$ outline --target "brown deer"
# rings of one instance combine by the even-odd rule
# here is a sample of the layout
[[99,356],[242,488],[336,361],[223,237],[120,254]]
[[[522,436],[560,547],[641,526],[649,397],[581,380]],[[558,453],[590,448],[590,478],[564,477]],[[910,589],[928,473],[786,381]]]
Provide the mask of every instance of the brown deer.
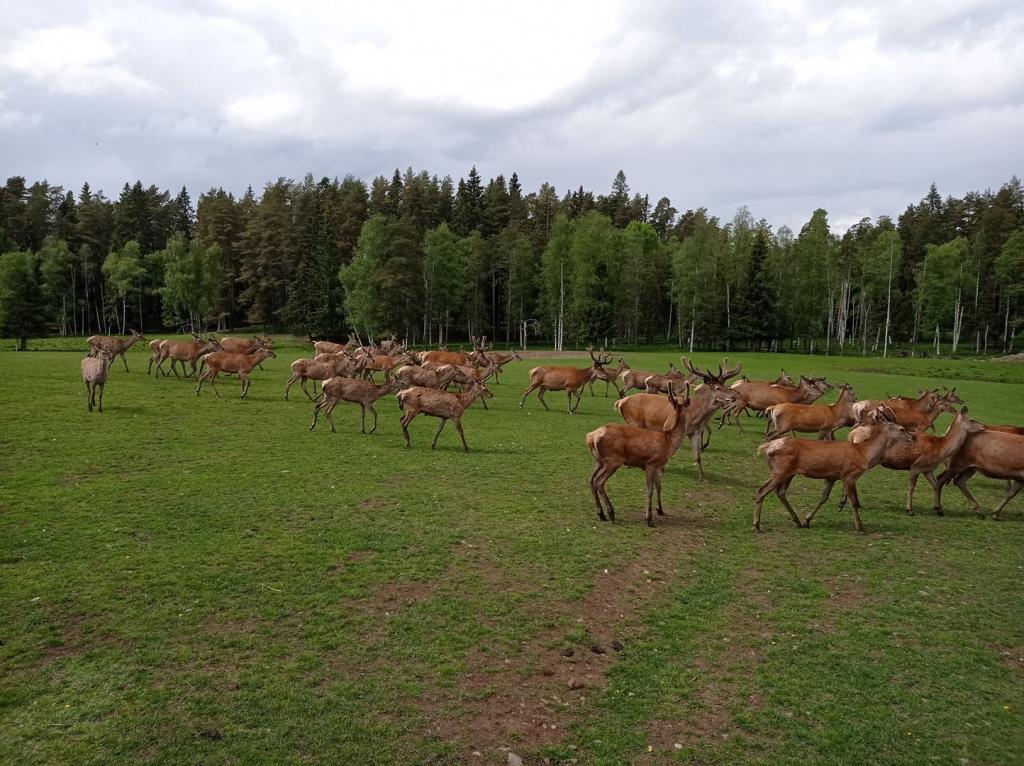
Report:
[[[601,369],[611,361],[612,357],[601,349],[596,357],[592,347],[587,347],[593,365],[588,368],[539,366],[530,371],[531,384],[525,389],[520,405],[521,409],[524,405],[527,397],[534,390],[538,391],[538,398],[546,410],[550,410],[544,399],[544,392],[549,391],[566,390],[568,398],[568,413],[574,413],[582,398],[582,388],[598,376]],[[575,405],[573,405],[573,395],[577,396]]]
[[811,404],[821,397],[824,393],[833,388],[823,377],[815,378],[801,376],[798,386],[779,385],[765,381],[743,380],[734,383],[731,387],[737,396],[734,405],[724,412],[720,427],[724,424],[728,416],[737,416],[745,410],[752,410],[756,412],[764,412],[768,407],[783,403],[792,403]]
[[466,353],[459,351],[454,352],[444,349],[419,352],[417,356],[418,363],[423,364],[429,362],[435,363],[441,365],[449,364],[454,365],[466,365],[470,363],[470,359]]
[[[648,371],[628,368],[620,374],[620,396],[624,395],[628,392],[634,389],[641,391],[646,391],[646,380],[653,375],[658,374]],[[682,381],[685,377],[675,369],[674,364],[670,364],[666,376],[672,376]]]
[[488,358],[496,367],[494,378],[496,384],[500,384],[499,377],[501,371],[504,366],[512,361],[522,361],[522,357],[518,353],[518,351],[513,349],[511,353],[503,353],[497,352],[488,354]]
[[[862,533],[866,532],[859,515],[860,505],[855,482],[868,470],[879,463],[891,442],[912,442],[914,437],[895,421],[891,409],[882,406],[871,415],[871,431],[860,442],[822,441],[789,437],[780,438],[760,445],[757,452],[767,455],[771,476],[757,491],[755,500],[754,531],[761,532],[760,520],[763,502],[768,493],[774,492],[798,527],[808,527],[817,511],[827,500],[836,481],[843,481],[845,498],[841,506],[848,500],[852,506],[855,528]],[[793,478],[798,475],[825,481],[819,502],[802,522],[785,495]]]
[[97,388],[99,393],[98,402],[98,410],[102,412],[102,401],[108,370],[112,357],[106,349],[99,348],[94,356],[90,355],[82,359],[80,364],[82,377],[87,390],[87,403],[88,411],[91,412],[97,403]]
[[129,372],[125,352],[136,343],[145,339],[142,334],[132,329],[128,338],[121,338],[114,336],[92,336],[87,339],[90,349],[89,356],[96,356],[99,350],[105,350],[109,355],[108,368],[117,356],[121,356],[126,372]]
[[236,353],[251,354],[261,348],[270,348],[271,345],[269,337],[265,335],[258,335],[250,339],[235,338],[225,336],[219,339],[219,341],[222,351],[229,353]]
[[[690,395],[690,403],[684,414],[683,434],[690,440],[693,461],[697,468],[700,482],[705,480],[701,456],[704,446],[701,438],[707,424],[718,409],[732,401],[734,395],[727,389],[706,384],[697,386]],[[625,397],[616,401],[615,406],[627,425],[652,430],[660,430],[673,411],[673,406],[668,397],[660,394],[641,393]]]
[[[497,371],[497,367],[490,361],[486,367],[475,367],[470,365],[464,366],[454,366],[455,372],[453,382],[461,386],[464,393],[467,387],[475,381],[484,385]],[[486,402],[486,396],[480,399],[485,410],[489,409]]]
[[296,381],[300,381],[300,387],[310,400],[314,400],[305,386],[308,379],[314,381],[314,394],[316,381],[325,381],[334,377],[354,377],[363,371],[368,361],[367,357],[356,358],[344,351],[334,354],[319,354],[316,359],[297,359],[291,365],[292,374],[286,385],[284,400],[288,400],[290,388]]
[[417,365],[406,365],[397,369],[394,374],[394,378],[400,380],[410,387],[422,387],[443,390],[454,381],[458,373],[457,368],[451,365],[442,365],[434,369]]
[[[933,473],[939,465],[946,462],[959,451],[969,436],[982,431],[985,426],[969,417],[965,406],[955,417],[943,436],[934,436],[916,432],[913,442],[891,442],[885,450],[880,464],[887,469],[910,471],[906,507],[907,513],[912,515],[913,495],[919,475],[924,475],[935,491],[935,510],[941,510],[941,488]],[[857,443],[870,434],[870,429],[859,427],[850,432],[849,441]]]
[[853,425],[855,421],[852,409],[855,399],[853,388],[848,384],[841,384],[837,401],[832,405],[784,403],[768,407],[769,424],[765,439],[769,441],[790,432],[817,433],[820,440],[833,440],[835,431],[841,428]]
[[630,425],[611,424],[603,426],[587,434],[586,443],[597,464],[590,478],[590,485],[595,502],[599,519],[615,521],[615,512],[605,487],[608,480],[621,466],[644,468],[646,475],[646,524],[653,528],[653,496],[657,493],[657,514],[664,515],[661,492],[661,479],[668,462],[679,447],[685,434],[686,412],[691,403],[687,386],[683,400],[671,394],[665,397],[669,404],[669,415],[658,430],[642,428]]
[[421,413],[440,418],[440,424],[432,444],[432,449],[436,448],[437,441],[446,423],[450,418],[454,422],[463,444],[465,452],[469,452],[461,422],[462,413],[479,397],[492,398],[493,394],[484,384],[474,380],[466,393],[445,392],[430,388],[414,387],[403,390],[397,396],[404,412],[401,423],[407,448],[412,448],[408,428],[414,418]]
[[369,434],[375,433],[377,426],[377,412],[373,403],[383,396],[400,391],[406,384],[395,377],[381,385],[377,385],[368,380],[344,377],[333,377],[323,383],[322,390],[314,409],[314,417],[310,429],[314,431],[319,413],[322,411],[329,421],[332,433],[336,433],[332,413],[338,402],[343,401],[359,404],[361,409],[361,433],[365,434],[365,419],[367,408],[373,415],[373,425]]
[[171,370],[177,378],[181,378],[177,371],[177,362],[181,362],[183,372],[187,361],[191,364],[191,371],[186,377],[195,376],[198,359],[208,353],[222,350],[218,341],[213,339],[203,339],[197,335],[193,335],[193,341],[173,341],[167,340],[162,342],[156,367],[156,375],[162,373],[166,376],[170,376],[161,366],[167,359],[171,359]]
[[160,358],[160,348],[165,341],[161,339],[156,339],[148,343],[151,350],[151,354],[147,371],[147,375],[152,373],[153,366]]
[[405,365],[416,364],[417,360],[407,350],[401,349],[394,355],[377,352],[371,353],[370,358],[367,362],[363,372],[369,380],[373,381],[373,373],[377,371],[383,372],[385,381],[389,380],[391,376],[391,370],[399,366]]
[[670,394],[682,390],[686,385],[694,382],[696,378],[692,375],[684,377],[678,374],[674,375],[672,374],[666,375],[654,374],[647,377],[644,383],[644,392],[651,394]]
[[350,334],[347,342],[343,344],[324,340],[313,342],[314,350],[314,355],[327,354],[336,354],[345,351],[352,351],[359,345],[354,336]]
[[990,431],[1006,433],[1024,436],[1024,427],[1009,425],[992,425],[986,424],[985,428]]
[[200,374],[195,394],[199,396],[204,381],[209,381],[216,395],[219,399],[219,393],[216,388],[216,378],[221,372],[238,374],[242,389],[241,399],[246,399],[250,383],[249,378],[250,372],[266,358],[276,358],[276,354],[269,348],[259,348],[252,354],[238,354],[221,351],[213,352],[202,357],[207,367],[206,371]]
[[591,397],[594,397],[593,387],[595,382],[601,380],[605,381],[605,399],[608,395],[609,385],[615,386],[617,394],[617,398],[622,396],[622,392],[618,384],[618,377],[629,370],[629,366],[622,357],[619,357],[619,365],[618,369],[602,367],[593,380],[589,381],[588,386]]
[[[987,477],[1007,481],[1006,494],[993,510],[991,518],[998,520],[1003,509],[1024,487],[1024,436],[1000,431],[986,430],[969,435],[960,450],[955,453],[947,468],[938,478],[939,491],[951,481],[960,489],[978,516],[983,517],[983,512],[979,504],[968,488],[969,479],[978,472]],[[937,513],[942,514],[940,501]]]

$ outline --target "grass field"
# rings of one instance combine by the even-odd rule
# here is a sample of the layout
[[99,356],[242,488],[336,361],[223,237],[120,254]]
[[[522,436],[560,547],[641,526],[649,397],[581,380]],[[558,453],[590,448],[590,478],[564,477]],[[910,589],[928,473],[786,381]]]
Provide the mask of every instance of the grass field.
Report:
[[[913,518],[901,511],[907,476],[875,468],[859,485],[869,535],[857,535],[836,494],[808,531],[794,527],[774,497],[766,501],[763,536],[751,532],[754,489],[767,477],[766,462],[756,455],[762,424],[716,432],[704,460],[708,481],[699,484],[686,454],[677,455],[664,477],[666,516],[645,527],[641,472],[622,470],[608,483],[619,523],[598,523],[587,483],[594,462],[583,445],[585,432],[617,418],[610,398],[585,398],[576,416],[564,414],[565,396],[548,395],[554,411],[544,412],[534,397],[517,407],[532,361],[509,365],[487,413],[477,406],[464,417],[470,455],[449,426],[432,453],[435,420],[422,416],[412,424],[413,450],[403,448],[397,403],[384,399],[377,434],[360,435],[358,407],[341,404],[334,413],[339,432],[308,431],[313,408],[297,389],[282,399],[294,346],[255,372],[248,401],[239,400],[237,379],[220,380],[221,398],[194,395],[194,382],[146,377],[146,349],[129,353],[130,374],[115,361],[101,414],[87,412],[76,352],[0,352],[0,764],[505,764],[510,749],[527,762],[597,764],[1024,763],[1024,499],[1014,500],[1000,522],[976,519],[955,487],[945,493],[946,516],[932,515],[930,489],[921,481]],[[1024,424],[1024,366],[986,362],[747,355],[740,358],[751,377],[774,377],[779,368],[851,382],[860,398],[953,383],[982,421]],[[797,478],[789,497],[807,511],[821,484]],[[637,368],[662,368],[678,356],[637,353],[626,357]],[[1001,496],[1000,483],[977,478],[972,485],[986,508]]]

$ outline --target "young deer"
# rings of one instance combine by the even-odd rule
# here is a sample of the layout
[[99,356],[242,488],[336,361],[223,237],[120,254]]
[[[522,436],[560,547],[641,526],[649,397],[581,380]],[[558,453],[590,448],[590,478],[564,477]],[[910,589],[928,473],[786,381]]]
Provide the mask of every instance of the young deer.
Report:
[[[858,443],[814,440],[787,437],[761,444],[757,451],[768,456],[771,478],[758,489],[755,500],[754,530],[761,533],[760,520],[763,502],[768,493],[775,492],[797,527],[808,527],[817,511],[827,500],[835,483],[843,481],[845,497],[843,505],[848,499],[852,506],[855,526],[859,532],[865,532],[859,513],[860,505],[855,482],[868,470],[880,462],[887,447],[894,442],[911,442],[914,438],[896,422],[890,409],[884,406],[873,413],[871,433]],[[819,502],[802,522],[785,495],[790,484],[796,475],[825,480]]]
[[[951,459],[947,468],[938,478],[939,489],[952,480],[970,503],[975,513],[980,517],[985,516],[976,499],[970,492],[967,485],[971,477],[977,472],[990,478],[1007,480],[1006,496],[993,509],[992,518],[998,520],[1003,509],[1024,487],[1024,436],[1000,431],[986,430],[969,435],[962,447]],[[936,511],[941,515],[941,507]]]
[[276,358],[276,354],[268,348],[259,348],[252,354],[238,354],[221,351],[210,353],[201,358],[208,368],[199,377],[195,394],[199,395],[204,381],[210,382],[215,394],[219,399],[219,393],[216,388],[216,378],[221,372],[238,374],[241,383],[242,391],[241,398],[246,399],[250,384],[249,373],[266,358]]
[[[685,412],[683,433],[690,441],[693,461],[697,468],[700,482],[705,480],[701,456],[704,447],[701,438],[707,424],[718,409],[732,401],[734,395],[727,389],[706,384],[697,386],[690,395],[690,403]],[[672,413],[673,406],[668,396],[657,394],[640,393],[619,399],[614,405],[627,425],[652,430],[660,430]]]
[[[935,491],[935,510],[941,510],[941,488],[933,473],[936,468],[957,453],[970,435],[981,432],[985,427],[968,416],[968,411],[965,406],[955,417],[943,436],[934,436],[921,433],[914,434],[914,439],[911,443],[899,442],[891,443],[885,450],[880,464],[888,469],[910,471],[906,505],[907,514],[913,514],[912,504],[914,492],[919,475],[923,474]],[[849,435],[849,441],[856,443],[869,436],[870,428],[855,428]]]
[[333,377],[323,383],[321,394],[317,398],[310,431],[314,430],[321,410],[329,421],[332,433],[336,433],[332,415],[334,409],[338,402],[343,401],[359,404],[361,409],[361,433],[365,433],[365,419],[367,408],[373,415],[373,425],[369,434],[376,432],[378,416],[373,403],[383,396],[400,391],[406,384],[395,377],[380,386],[366,380],[344,377]]
[[222,350],[218,341],[213,339],[204,340],[199,335],[193,335],[193,341],[163,341],[159,353],[156,369],[157,376],[162,373],[166,376],[170,376],[162,369],[162,365],[167,359],[171,359],[171,371],[180,379],[177,369],[177,362],[181,362],[183,372],[187,361],[191,364],[191,371],[186,377],[195,376],[196,372],[197,362],[203,355],[213,352]]
[[687,410],[691,403],[687,387],[686,398],[681,400],[673,395],[666,396],[671,412],[658,430],[615,424],[605,425],[587,434],[586,443],[597,464],[590,478],[590,485],[595,501],[599,519],[615,521],[614,508],[605,489],[606,482],[621,466],[644,468],[646,475],[646,524],[653,527],[653,495],[657,493],[657,515],[664,515],[661,493],[661,479],[668,461],[678,449],[685,435]]
[[113,336],[92,336],[87,339],[90,349],[89,356],[95,356],[101,350],[107,351],[111,359],[107,364],[108,368],[117,356],[121,357],[127,373],[129,371],[125,355],[126,351],[137,342],[146,340],[142,334],[132,329],[129,338],[121,338]]
[[82,359],[80,364],[82,377],[87,390],[87,401],[88,411],[91,412],[97,403],[97,388],[99,392],[98,405],[99,412],[102,412],[102,401],[109,365],[112,360],[110,353],[101,347],[96,352],[96,356],[88,356]]
[[[595,357],[592,346],[587,348],[593,362],[592,366],[584,369],[573,367],[552,367],[542,366],[534,368],[530,372],[531,383],[525,390],[519,407],[524,407],[527,396],[534,390],[538,391],[538,398],[546,410],[550,410],[544,399],[544,392],[549,391],[566,390],[568,397],[568,413],[574,413],[582,398],[582,389],[589,382],[598,377],[602,368],[612,360],[611,354],[605,354],[602,348]],[[577,396],[575,405],[573,405],[573,395]]]
[[430,388],[416,387],[405,389],[398,394],[398,398],[404,412],[401,423],[407,448],[412,448],[408,428],[414,418],[421,413],[440,418],[440,424],[432,444],[432,449],[436,448],[437,441],[445,425],[449,419],[453,420],[463,443],[465,452],[469,452],[461,422],[462,413],[479,397],[492,398],[493,395],[483,383],[473,380],[468,391],[464,393],[445,392]]
[[833,440],[835,431],[840,428],[853,425],[855,421],[852,410],[855,399],[853,388],[848,384],[841,384],[837,401],[833,405],[784,403],[766,408],[770,420],[764,441],[769,441],[790,432],[817,433],[820,440]]

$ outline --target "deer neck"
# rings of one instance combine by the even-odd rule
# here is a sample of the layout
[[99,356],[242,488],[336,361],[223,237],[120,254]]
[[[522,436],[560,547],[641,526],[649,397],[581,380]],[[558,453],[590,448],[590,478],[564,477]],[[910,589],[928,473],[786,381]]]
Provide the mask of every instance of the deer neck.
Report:
[[890,440],[885,429],[877,426],[876,430],[872,437],[857,444],[865,458],[869,467],[877,465],[882,459]]
[[960,449],[966,441],[969,435],[966,424],[958,416],[950,425],[946,433],[941,437],[942,445],[940,452],[943,460],[947,459],[960,450]]
[[130,337],[130,338],[123,342],[123,349],[126,350],[132,346],[141,339],[142,335],[134,335]]

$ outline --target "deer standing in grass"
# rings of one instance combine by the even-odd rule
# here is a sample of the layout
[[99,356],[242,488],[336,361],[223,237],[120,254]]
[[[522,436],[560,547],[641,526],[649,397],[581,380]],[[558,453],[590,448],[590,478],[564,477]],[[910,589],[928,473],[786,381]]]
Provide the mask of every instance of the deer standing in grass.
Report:
[[87,403],[88,411],[91,412],[97,403],[97,388],[99,393],[98,400],[98,408],[101,413],[103,393],[107,377],[109,365],[112,360],[111,355],[105,349],[101,348],[96,351],[96,356],[88,356],[82,359],[80,364],[82,377],[87,390]]
[[[860,505],[855,482],[868,470],[881,461],[887,448],[894,442],[910,443],[914,437],[897,423],[890,409],[882,406],[871,415],[871,429],[860,442],[823,441],[788,437],[773,440],[759,446],[758,453],[767,454],[771,476],[757,491],[755,500],[754,531],[761,532],[760,520],[764,498],[770,493],[774,492],[798,527],[808,527],[817,511],[828,500],[835,482],[843,482],[845,498],[840,507],[848,500],[851,504],[856,530],[862,533],[866,531],[859,516]],[[819,502],[802,521],[785,495],[793,478],[798,475],[825,481]]]
[[620,356],[618,369],[612,368],[601,367],[597,375],[588,383],[588,387],[591,397],[594,397],[593,387],[595,382],[601,380],[605,381],[605,398],[608,397],[609,384],[615,387],[617,394],[617,398],[622,396],[622,391],[619,386],[618,382],[618,378],[630,369],[628,364]]
[[[965,406],[954,418],[944,435],[938,436],[916,433],[912,442],[893,442],[886,447],[880,463],[883,467],[895,470],[910,471],[906,504],[907,514],[913,514],[913,496],[918,477],[923,474],[935,491],[935,510],[941,510],[941,488],[933,473],[938,466],[950,460],[962,447],[970,435],[981,432],[986,427],[968,416],[968,411]],[[870,429],[854,428],[847,439],[855,444],[870,434]]]
[[784,403],[767,407],[769,423],[765,441],[769,441],[791,432],[816,432],[821,440],[833,440],[835,431],[854,424],[853,406],[855,399],[853,388],[848,384],[841,384],[837,401],[832,405]]
[[435,450],[437,441],[444,427],[449,419],[453,420],[463,444],[465,452],[469,452],[461,422],[461,418],[465,410],[479,397],[492,398],[492,394],[483,383],[473,380],[468,391],[464,393],[445,392],[430,388],[412,387],[399,392],[398,398],[404,413],[401,421],[406,447],[411,449],[411,443],[408,428],[414,418],[421,413],[440,418],[440,424],[431,448]]
[[170,376],[161,366],[167,359],[171,359],[171,371],[180,379],[177,369],[177,362],[181,362],[183,372],[187,361],[191,364],[191,370],[185,377],[196,376],[197,361],[206,354],[222,350],[218,341],[213,339],[204,339],[197,335],[193,334],[193,341],[174,341],[166,340],[162,342],[156,367],[156,375],[162,373],[166,376]]
[[615,512],[605,487],[608,480],[622,466],[642,468],[646,475],[646,524],[653,528],[653,497],[657,494],[657,515],[664,515],[661,491],[661,480],[667,463],[678,449],[685,435],[686,421],[685,414],[691,403],[687,386],[683,400],[673,395],[666,396],[670,408],[669,415],[658,431],[629,425],[611,424],[603,426],[587,434],[586,443],[597,464],[590,478],[590,484],[599,519],[615,521]]
[[317,380],[322,382],[334,377],[355,377],[362,372],[369,360],[366,356],[356,358],[347,352],[343,351],[336,353],[318,354],[316,358],[311,360],[306,358],[295,360],[291,365],[292,374],[287,382],[284,399],[288,400],[291,386],[298,380],[303,393],[312,401],[313,397],[306,388],[306,382],[312,379],[315,393]]
[[[593,347],[587,347],[593,365],[588,368],[539,366],[530,371],[530,384],[524,392],[520,405],[523,408],[528,395],[536,389],[538,398],[546,410],[550,410],[544,399],[544,393],[548,391],[566,390],[568,398],[568,413],[574,413],[582,398],[582,388],[598,376],[602,368],[612,360],[611,354],[605,354],[602,348],[595,357]],[[573,405],[573,395],[577,396],[575,405]]]
[[246,399],[250,384],[249,376],[253,369],[265,359],[270,358],[276,358],[276,354],[269,348],[259,348],[252,354],[238,354],[221,351],[213,352],[201,358],[207,367],[206,371],[199,375],[195,394],[199,396],[204,381],[209,381],[216,395],[219,399],[219,393],[216,388],[216,378],[221,372],[238,374],[242,389],[241,399]]
[[[991,518],[998,520],[1003,509],[1024,487],[1024,436],[1006,432],[986,430],[969,435],[960,450],[955,453],[946,469],[938,478],[939,491],[951,481],[959,488],[979,517],[984,517],[982,509],[968,488],[969,481],[977,471],[988,478],[1007,480],[1006,494],[993,510]],[[940,501],[937,513],[942,514]]]
[[378,415],[373,402],[386,395],[400,391],[406,384],[395,377],[380,386],[368,380],[344,377],[333,377],[323,383],[321,393],[317,398],[310,430],[315,430],[318,416],[322,411],[329,421],[332,433],[336,433],[332,413],[338,402],[343,401],[359,404],[361,409],[361,433],[365,434],[365,420],[367,408],[373,414],[373,425],[369,434],[376,432]]
[[108,368],[117,356],[121,357],[127,373],[129,370],[126,359],[125,352],[138,342],[145,340],[144,335],[132,329],[129,338],[121,338],[113,336],[92,336],[87,339],[90,349],[89,356],[95,356],[101,349],[109,353],[110,359],[107,364]]

